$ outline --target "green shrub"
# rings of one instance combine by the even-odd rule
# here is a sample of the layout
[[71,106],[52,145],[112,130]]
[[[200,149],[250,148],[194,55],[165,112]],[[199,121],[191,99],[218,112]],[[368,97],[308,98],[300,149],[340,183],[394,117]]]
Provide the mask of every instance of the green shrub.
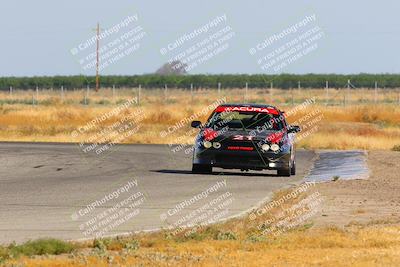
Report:
[[21,245],[13,245],[9,246],[9,251],[10,249],[11,254],[16,256],[23,255],[29,256],[36,255],[46,255],[44,254],[53,255],[57,255],[65,253],[70,253],[76,248],[73,244],[59,240],[55,239],[37,239],[39,240],[29,241]]
[[395,145],[392,149],[392,151],[399,151],[400,153],[400,145]]
[[107,250],[107,246],[109,242],[108,240],[104,239],[95,239],[93,242],[93,247],[99,250],[100,251],[105,251]]
[[215,237],[216,240],[237,240],[237,239],[236,235],[232,232],[228,231],[230,232],[219,232]]

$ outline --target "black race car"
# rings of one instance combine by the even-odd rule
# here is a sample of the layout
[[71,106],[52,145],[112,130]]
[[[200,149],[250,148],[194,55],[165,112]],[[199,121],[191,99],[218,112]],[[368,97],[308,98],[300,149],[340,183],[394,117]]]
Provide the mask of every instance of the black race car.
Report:
[[218,167],[228,169],[241,169],[242,171],[253,170],[277,170],[278,176],[287,176],[294,175],[296,171],[296,167],[294,137],[295,133],[300,131],[300,126],[289,126],[286,121],[284,113],[275,107],[268,105],[244,104],[224,104],[216,108],[203,126],[200,121],[192,121],[191,126],[196,128],[200,128],[194,147],[192,173],[212,173],[212,167]]

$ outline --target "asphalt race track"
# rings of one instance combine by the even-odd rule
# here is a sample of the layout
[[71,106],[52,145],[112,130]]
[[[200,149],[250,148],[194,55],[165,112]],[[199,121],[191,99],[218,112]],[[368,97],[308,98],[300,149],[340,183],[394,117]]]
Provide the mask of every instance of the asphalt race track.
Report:
[[290,177],[277,177],[274,171],[252,172],[243,173],[232,170],[222,172],[217,169],[212,175],[191,174],[191,154],[183,151],[173,152],[168,145],[118,145],[98,155],[94,153],[84,153],[78,144],[68,144],[0,143],[0,243],[20,242],[35,238],[50,237],[68,239],[95,238],[96,234],[112,235],[141,230],[150,230],[172,226],[183,226],[188,218],[202,212],[215,220],[238,215],[253,207],[270,196],[273,191],[301,182],[311,169],[315,155],[314,151],[301,150],[297,151],[297,175]]

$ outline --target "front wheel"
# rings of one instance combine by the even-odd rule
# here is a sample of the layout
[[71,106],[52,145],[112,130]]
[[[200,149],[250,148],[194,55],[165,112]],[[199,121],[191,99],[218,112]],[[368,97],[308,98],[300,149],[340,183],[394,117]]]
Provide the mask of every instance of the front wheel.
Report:
[[296,175],[296,162],[294,161],[292,162],[291,171],[291,175]]
[[284,164],[287,165],[282,168],[277,170],[277,175],[280,176],[287,176],[287,177],[291,175],[292,169],[293,164],[290,164],[294,162],[291,162],[290,160]]
[[288,178],[291,174],[291,169],[281,169],[277,170],[277,175],[280,176],[288,176]]
[[212,173],[212,167],[211,165],[201,164],[193,164],[192,167],[192,173],[196,173],[205,174]]

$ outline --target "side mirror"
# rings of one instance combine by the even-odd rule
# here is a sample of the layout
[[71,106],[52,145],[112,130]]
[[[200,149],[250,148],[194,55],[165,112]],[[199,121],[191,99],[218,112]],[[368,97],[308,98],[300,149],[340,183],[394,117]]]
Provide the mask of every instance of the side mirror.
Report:
[[301,131],[301,128],[299,126],[295,125],[289,125],[288,128],[288,133],[296,133]]
[[199,121],[192,121],[191,123],[191,127],[196,128],[200,128],[201,126],[201,122]]

